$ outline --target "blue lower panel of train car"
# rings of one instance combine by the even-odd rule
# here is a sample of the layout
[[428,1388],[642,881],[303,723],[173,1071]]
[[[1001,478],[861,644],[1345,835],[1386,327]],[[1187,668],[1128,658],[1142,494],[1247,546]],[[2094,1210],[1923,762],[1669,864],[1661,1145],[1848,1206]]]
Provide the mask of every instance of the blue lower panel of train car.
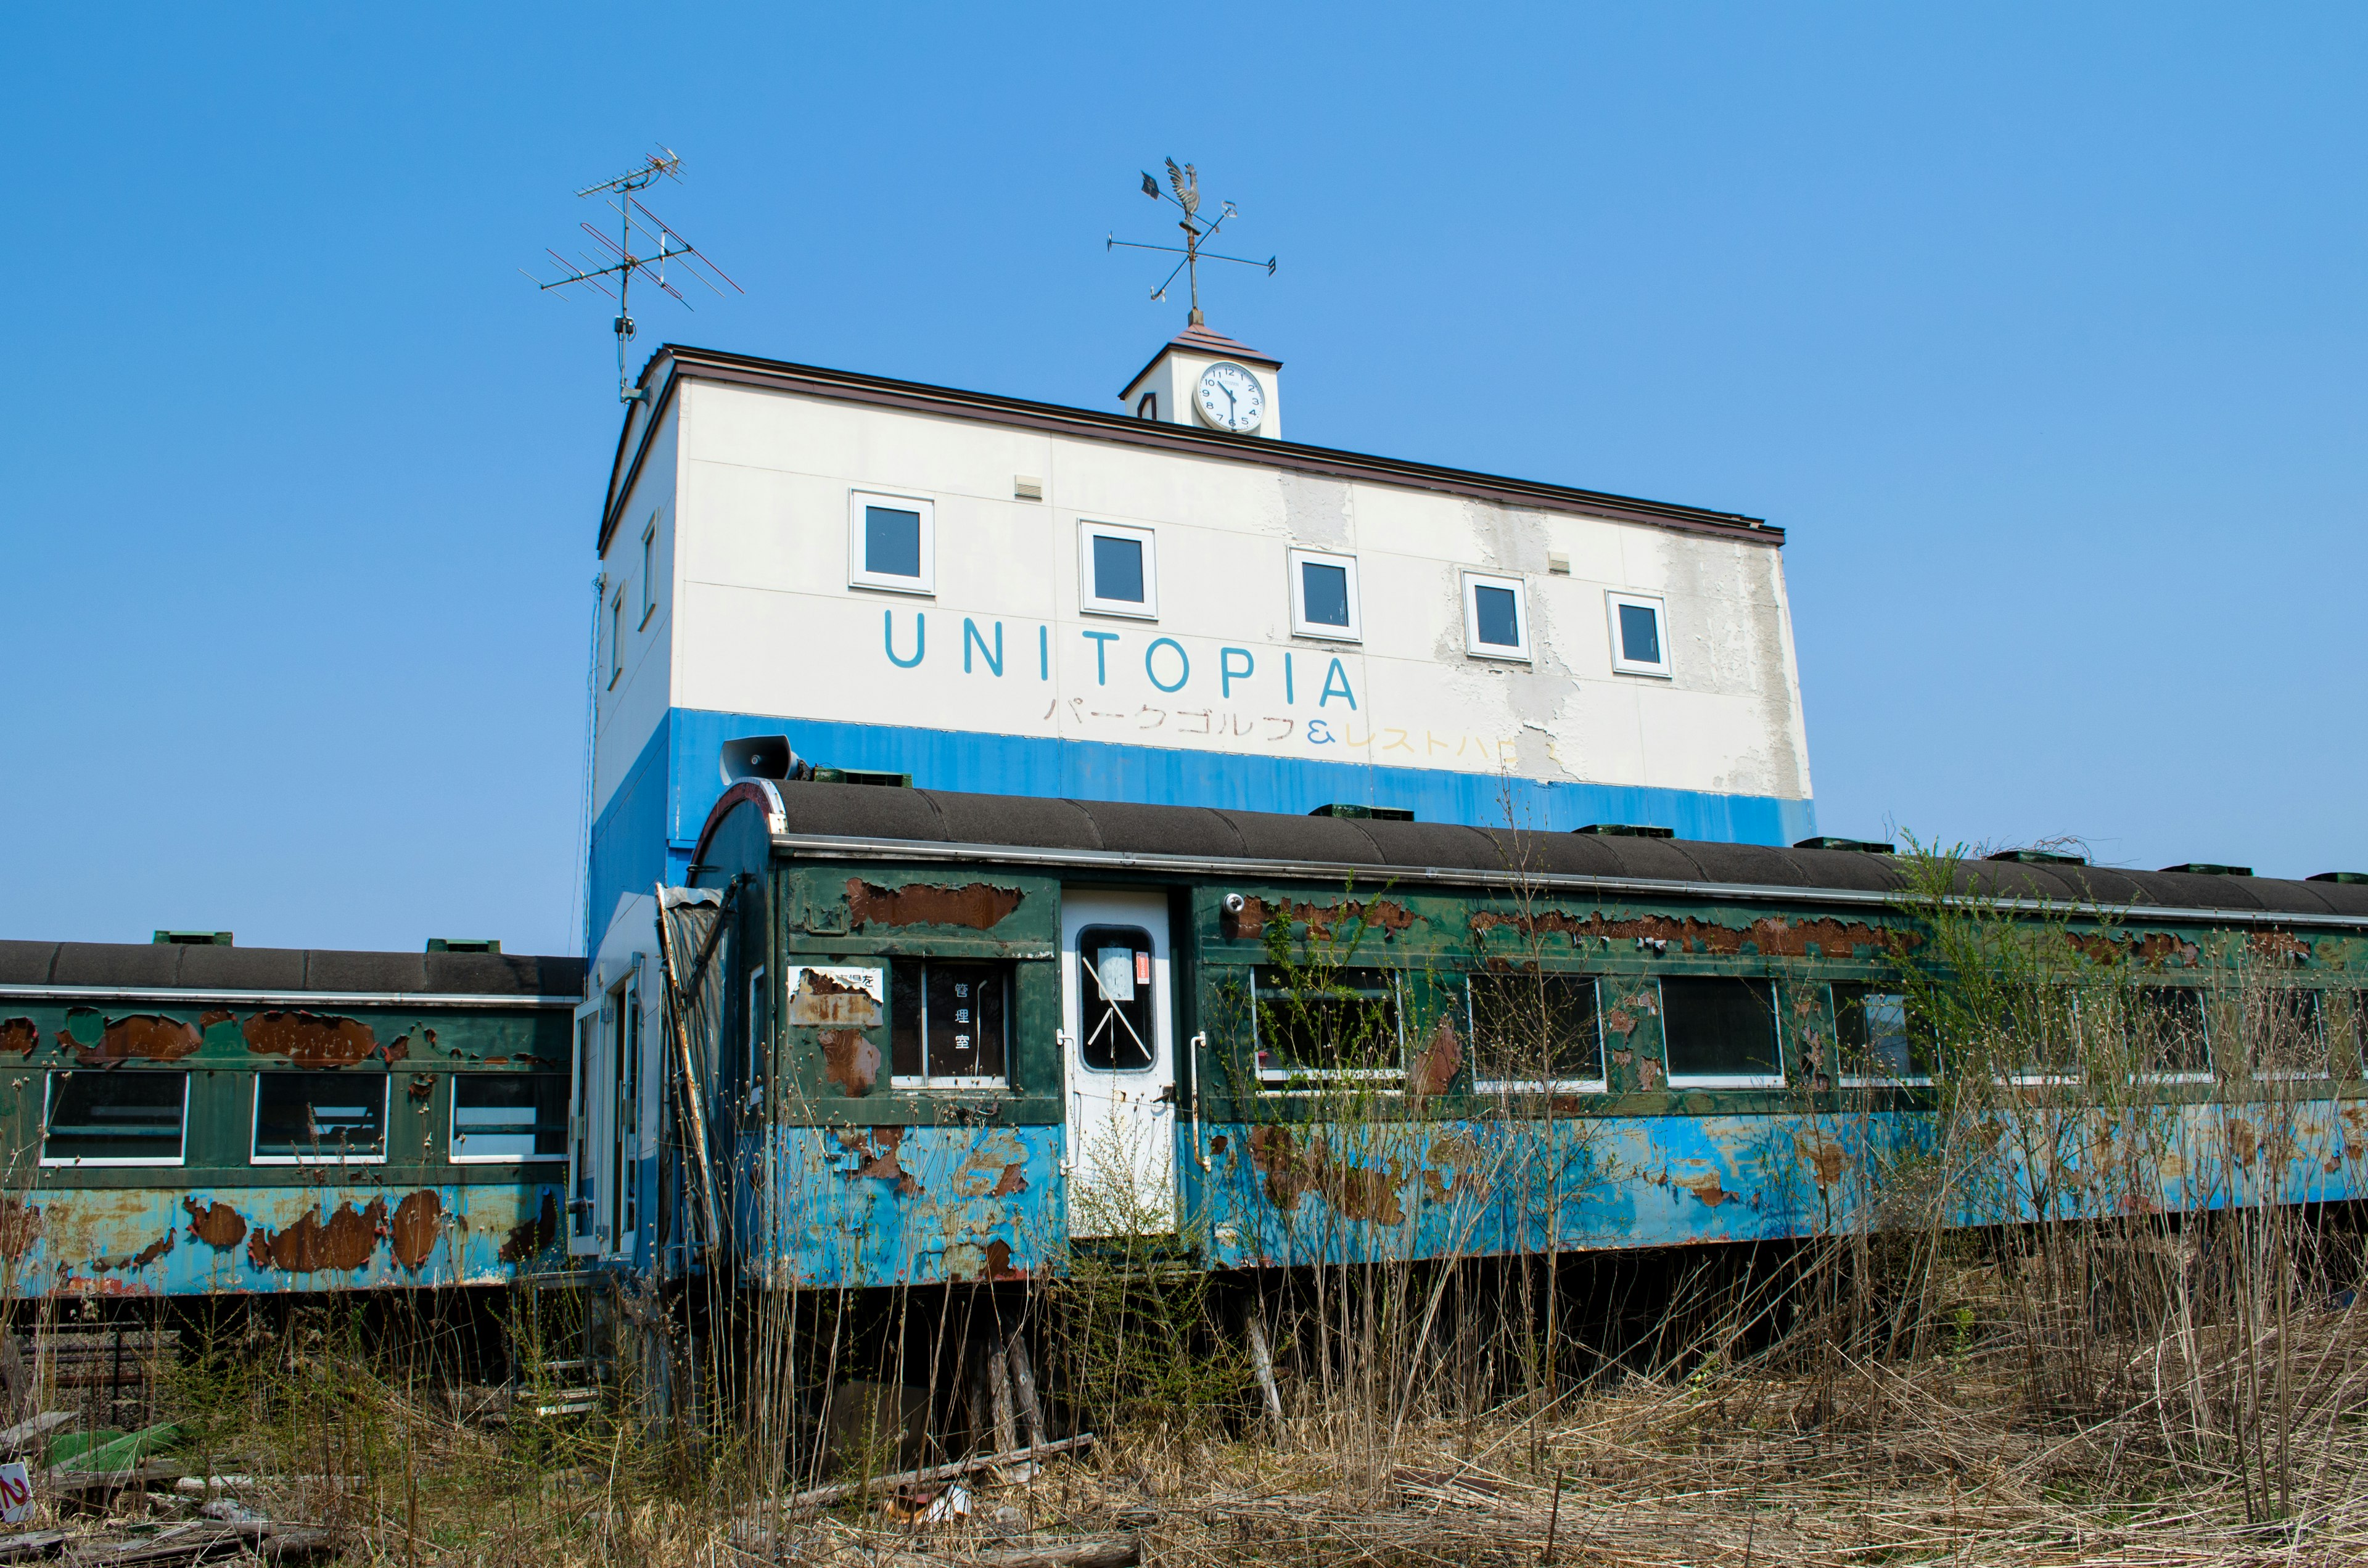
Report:
[[12,1295],[174,1296],[504,1284],[535,1269],[560,1267],[562,1194],[555,1183],[427,1185],[404,1190],[361,1186],[50,1188],[0,1201],[0,1257]]
[[1068,1233],[1061,1170],[1065,1140],[1060,1126],[789,1128],[774,1128],[769,1151],[762,1136],[743,1138],[737,1152],[742,1177],[734,1183],[739,1234],[759,1239],[743,1253],[750,1277],[782,1286],[839,1288],[1044,1277],[1064,1267]]

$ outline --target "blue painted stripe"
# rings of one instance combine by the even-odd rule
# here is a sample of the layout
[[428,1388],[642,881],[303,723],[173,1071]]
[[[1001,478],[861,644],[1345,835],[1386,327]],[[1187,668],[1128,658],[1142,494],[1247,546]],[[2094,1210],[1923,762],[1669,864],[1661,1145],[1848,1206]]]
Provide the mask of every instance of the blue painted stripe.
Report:
[[[621,892],[645,891],[659,874],[679,878],[708,812],[723,789],[717,758],[725,740],[754,734],[788,733],[800,755],[817,765],[908,773],[917,787],[947,790],[1299,812],[1334,802],[1404,807],[1427,821],[1564,832],[1599,821],[1668,826],[1682,839],[1786,845],[1816,832],[1812,801],[1634,786],[1535,780],[1484,773],[1274,757],[1073,740],[677,710],[670,711],[594,826],[590,875],[595,940]],[[670,750],[672,763],[663,830],[651,819],[654,751]]]

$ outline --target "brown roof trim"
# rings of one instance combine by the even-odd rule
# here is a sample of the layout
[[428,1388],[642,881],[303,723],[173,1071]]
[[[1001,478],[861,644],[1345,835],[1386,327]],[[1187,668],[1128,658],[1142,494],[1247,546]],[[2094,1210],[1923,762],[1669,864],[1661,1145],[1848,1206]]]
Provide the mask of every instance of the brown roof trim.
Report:
[[645,388],[663,360],[668,367],[666,389],[655,396],[625,483],[615,486],[601,520],[598,547],[604,551],[669,396],[685,377],[900,409],[1341,478],[1428,489],[1513,506],[1575,513],[1775,546],[1783,543],[1784,529],[1748,517],[1414,462],[1147,420],[1122,414],[1085,410],[668,344],[654,354],[641,379]]
[[1282,362],[1250,348],[1245,345],[1202,327],[1188,327],[1185,331],[1164,344],[1125,385],[1118,395],[1119,402],[1124,403],[1127,396],[1162,358],[1174,350],[1212,355],[1221,360],[1229,359],[1279,370]]

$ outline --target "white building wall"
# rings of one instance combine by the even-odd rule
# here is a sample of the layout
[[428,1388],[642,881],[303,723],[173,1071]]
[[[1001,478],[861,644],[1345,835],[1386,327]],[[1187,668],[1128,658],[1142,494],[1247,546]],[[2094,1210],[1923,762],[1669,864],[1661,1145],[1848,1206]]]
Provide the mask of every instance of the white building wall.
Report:
[[[677,466],[682,404],[678,400],[666,410],[600,560],[602,630],[595,669],[593,810],[597,817],[622,781],[670,707],[674,684],[677,585],[675,573]],[[643,584],[642,536],[655,515],[656,524],[655,609],[644,621],[640,611]],[[620,586],[626,594],[621,673],[609,681],[609,607]]]

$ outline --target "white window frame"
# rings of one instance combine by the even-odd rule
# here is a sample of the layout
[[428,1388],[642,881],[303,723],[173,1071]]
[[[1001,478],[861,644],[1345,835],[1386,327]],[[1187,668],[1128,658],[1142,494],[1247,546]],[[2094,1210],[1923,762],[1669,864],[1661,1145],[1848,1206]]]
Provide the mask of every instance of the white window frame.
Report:
[[[1842,1088],[1911,1087],[1930,1086],[1936,1082],[1934,1074],[1929,1073],[1901,1075],[1839,1074],[1836,1080]],[[1841,980],[1828,983],[1828,1000],[1832,1009],[1834,1031],[1833,1047],[1838,1055],[1840,1048],[1839,1025],[1842,1003],[1837,992],[1842,986],[1861,986],[1867,994],[1897,996],[1901,999],[1904,1023],[1907,997],[1904,992],[1884,989],[1879,983]],[[1911,1062],[1913,1059],[1914,1042],[1912,1034],[1908,1037]]]
[[[927,497],[860,490],[849,492],[848,585],[854,587],[922,596],[934,596],[934,502]],[[919,518],[919,574],[916,578],[866,571],[865,507],[871,506],[917,512]]]
[[388,1163],[388,1149],[393,1137],[391,1090],[393,1074],[356,1073],[356,1078],[376,1078],[381,1094],[381,1149],[376,1155],[263,1155],[256,1152],[259,1136],[259,1103],[261,1081],[268,1073],[316,1071],[301,1068],[274,1068],[260,1070],[252,1074],[248,1164],[260,1166],[333,1165],[382,1165]]
[[[1152,528],[1079,519],[1079,602],[1082,612],[1146,620],[1158,619],[1156,537]],[[1142,551],[1144,598],[1140,602],[1102,598],[1096,595],[1092,541],[1099,536],[1137,542]]]
[[[1668,678],[1672,676],[1670,627],[1665,600],[1661,596],[1616,591],[1607,591],[1607,628],[1614,673]],[[1649,608],[1656,618],[1661,658],[1657,663],[1627,659],[1624,653],[1624,642],[1621,633],[1619,609],[1623,606]]]
[[[896,1074],[894,1071],[894,976],[883,976],[883,983],[888,989],[883,1016],[888,1018],[891,1034],[890,1087],[897,1091],[952,1090],[957,1091],[1008,1091],[1018,1034],[1013,1015],[1017,1006],[1018,972],[1011,963],[989,960],[1004,991],[1002,1005],[1005,1069],[1003,1075],[928,1074],[928,971],[932,960],[924,958],[915,960],[922,970],[920,1031],[924,1074],[919,1075]],[[968,959],[950,958],[945,961],[968,963]]]
[[[1607,1041],[1603,1039],[1601,975],[1547,971],[1569,979],[1587,981],[1595,987],[1594,1017],[1597,1061],[1604,1074],[1594,1078],[1482,1079],[1475,1074],[1474,1085],[1474,1093],[1494,1094],[1549,1093],[1554,1094],[1605,1094],[1609,1090]],[[1466,975],[1467,1037],[1474,1042],[1474,1055],[1478,1055],[1479,1033],[1473,987],[1479,975]]]
[[623,665],[622,655],[624,587],[620,585],[610,601],[609,622],[609,666],[607,687],[612,689],[620,678]]
[[[450,1074],[450,1091],[448,1100],[448,1160],[453,1164],[541,1164],[565,1162],[571,1157],[564,1146],[559,1153],[497,1154],[467,1154],[460,1152],[465,1138],[458,1124],[458,1090],[463,1081],[471,1080],[506,1078],[516,1079],[562,1075],[543,1073],[518,1074],[456,1073]],[[572,1114],[575,1090],[572,1079],[568,1086],[568,1105]]]
[[[1782,1015],[1783,997],[1778,980],[1761,975],[1668,975],[1655,978],[1655,994],[1663,1028],[1662,1047],[1666,1083],[1668,1090],[1763,1090],[1786,1088],[1787,1041]],[[1772,1074],[1679,1074],[1671,1063],[1667,1029],[1668,1013],[1662,985],[1668,979],[1735,979],[1768,987],[1776,1051],[1776,1072]]]
[[157,1168],[180,1167],[187,1165],[188,1121],[191,1072],[177,1068],[183,1085],[179,1144],[180,1153],[168,1159],[148,1159],[105,1157],[85,1157],[49,1158],[45,1150],[58,1079],[68,1073],[96,1069],[53,1069],[45,1074],[44,1100],[39,1147],[44,1151],[38,1164],[44,1168],[93,1168],[123,1167]]
[[[1527,604],[1525,580],[1519,576],[1466,570],[1461,572],[1465,631],[1465,651],[1471,657],[1498,661],[1528,663],[1532,660],[1530,612]],[[1517,641],[1512,646],[1491,643],[1481,641],[1476,591],[1483,587],[1506,589],[1514,595]]]
[[[1292,632],[1298,636],[1341,642],[1361,642],[1361,619],[1357,560],[1355,555],[1292,547],[1288,551],[1288,588]],[[1309,563],[1338,566],[1345,569],[1349,621],[1347,628],[1310,621],[1305,613],[1304,565]]]
[[[2214,1036],[2211,1022],[2212,998],[2202,983],[2189,985],[2169,985],[2138,988],[2142,990],[2167,990],[2196,992],[2207,1066],[2200,1072],[2190,1070],[2133,1072],[2128,1080],[2135,1085],[2214,1084],[2219,1081]],[[2079,1001],[2076,996],[2074,1005],[2077,1012]]]
[[1400,1064],[1394,1068],[1305,1068],[1269,1070],[1256,1066],[1260,1049],[1257,1025],[1258,987],[1254,968],[1250,977],[1252,1062],[1260,1094],[1270,1096],[1312,1096],[1328,1092],[1331,1085],[1341,1084],[1372,1084],[1385,1085],[1378,1093],[1402,1096],[1407,1077],[1405,984],[1400,971],[1385,969],[1395,1005],[1394,1011]]
[[639,627],[646,627],[656,610],[656,597],[655,590],[655,575],[659,514],[654,511],[642,535],[642,602]]

